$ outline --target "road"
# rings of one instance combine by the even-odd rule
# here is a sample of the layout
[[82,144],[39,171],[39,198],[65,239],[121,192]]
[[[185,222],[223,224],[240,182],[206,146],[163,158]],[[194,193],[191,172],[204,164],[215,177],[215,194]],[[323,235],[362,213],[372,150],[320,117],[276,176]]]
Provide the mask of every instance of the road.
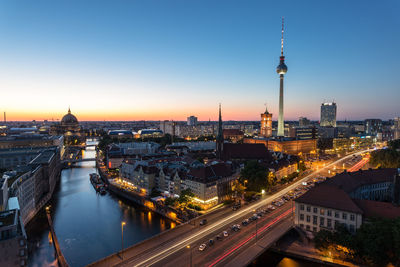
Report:
[[[159,246],[150,249],[139,255],[127,258],[116,266],[141,266],[160,265],[165,259],[187,247],[187,246],[191,246],[194,251],[198,249],[198,244],[206,241],[209,236],[215,235],[220,232],[222,228],[227,228],[235,222],[254,213],[253,211],[265,206],[272,202],[274,200],[281,197],[297,187],[303,182],[316,177],[324,170],[329,169],[345,160],[349,159],[354,155],[359,155],[363,153],[371,151],[373,149],[368,149],[351,154],[339,159],[312,173],[272,195],[268,196],[253,204],[246,206],[231,214],[227,214],[218,220],[203,227],[195,228],[188,233],[184,234],[177,238],[175,238],[169,242],[165,242]],[[284,212],[283,209],[279,209],[279,212]]]

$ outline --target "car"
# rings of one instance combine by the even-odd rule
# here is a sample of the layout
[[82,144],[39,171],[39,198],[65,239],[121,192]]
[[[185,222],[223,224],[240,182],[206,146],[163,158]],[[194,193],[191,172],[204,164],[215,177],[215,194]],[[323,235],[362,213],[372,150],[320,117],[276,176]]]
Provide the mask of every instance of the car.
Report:
[[210,247],[211,246],[214,244],[214,240],[212,239],[210,239],[208,243]]
[[229,235],[227,231],[223,231],[223,236],[226,237]]
[[243,227],[244,226],[248,225],[248,219],[247,219],[243,221],[242,222]]
[[216,236],[217,241],[218,240],[222,240],[222,235],[220,234]]
[[204,251],[202,250],[206,249],[206,247],[207,247],[205,243],[204,243],[200,245],[199,250],[200,251]]
[[207,224],[207,220],[205,219],[204,219],[200,221],[200,224],[201,226]]

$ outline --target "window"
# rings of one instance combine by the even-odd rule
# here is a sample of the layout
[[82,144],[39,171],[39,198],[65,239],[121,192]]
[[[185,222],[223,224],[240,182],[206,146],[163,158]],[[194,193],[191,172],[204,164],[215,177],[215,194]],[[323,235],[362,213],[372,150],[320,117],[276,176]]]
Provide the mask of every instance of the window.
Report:
[[339,225],[340,224],[338,220],[335,220],[334,228],[335,227],[336,229]]
[[318,211],[318,210],[315,206],[313,209],[314,214],[315,213],[319,212]]
[[332,216],[332,211],[331,210],[327,210],[327,216]]
[[303,221],[304,221],[304,214],[300,214],[300,220]]
[[325,214],[325,210],[321,208],[320,211],[320,215],[324,215]]
[[306,217],[306,221],[309,222],[310,222],[310,215],[307,215]]
[[339,212],[335,212],[335,218],[339,218],[340,216],[339,217]]
[[304,205],[302,203],[300,206],[300,210],[304,210]]
[[347,213],[342,213],[342,218],[345,220],[347,220]]
[[310,225],[306,225],[306,230],[310,230]]
[[324,226],[325,222],[323,217],[320,217],[320,226]]
[[304,224],[300,224],[300,227],[303,228],[304,228]]
[[332,228],[332,220],[331,219],[327,219],[327,226],[328,228]]
[[317,222],[318,216],[313,216],[313,224],[316,225],[317,225]]
[[355,228],[354,225],[350,224],[349,227],[350,232],[353,233],[355,232]]
[[311,211],[311,207],[309,206],[307,206],[307,212],[310,212]]
[[354,214],[350,214],[350,220],[353,221],[355,220],[355,215]]
[[316,232],[317,230],[317,228],[315,227],[313,227],[313,231]]

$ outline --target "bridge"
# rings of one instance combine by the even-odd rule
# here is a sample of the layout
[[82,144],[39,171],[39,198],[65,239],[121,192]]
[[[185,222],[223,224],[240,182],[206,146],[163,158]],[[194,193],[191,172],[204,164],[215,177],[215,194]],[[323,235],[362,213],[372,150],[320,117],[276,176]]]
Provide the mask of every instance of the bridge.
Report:
[[[216,211],[166,231],[91,264],[88,266],[169,266],[173,267],[180,266],[246,266],[276,242],[280,237],[293,228],[293,220],[294,208],[292,202],[288,202],[272,211],[267,212],[259,219],[246,226],[241,226],[241,230],[236,232],[231,229],[232,224],[241,224],[244,219],[248,218],[261,209],[265,210],[272,201],[279,198],[298,187],[303,182],[316,177],[323,171],[327,170],[356,154],[366,153],[367,149],[344,157],[331,163],[304,177],[274,194],[265,196],[260,200],[235,211],[228,208]],[[227,231],[228,236],[223,236],[220,241],[216,239],[217,235],[221,235],[223,231]],[[199,223],[202,218],[207,218],[208,223],[201,227]],[[198,249],[201,244],[207,244],[207,248],[202,251]],[[214,245],[209,244],[210,239],[214,239]]]
[[82,158],[78,159],[65,159],[60,162],[64,164],[66,163],[75,164],[73,163],[83,162],[92,161],[96,161],[96,158]]

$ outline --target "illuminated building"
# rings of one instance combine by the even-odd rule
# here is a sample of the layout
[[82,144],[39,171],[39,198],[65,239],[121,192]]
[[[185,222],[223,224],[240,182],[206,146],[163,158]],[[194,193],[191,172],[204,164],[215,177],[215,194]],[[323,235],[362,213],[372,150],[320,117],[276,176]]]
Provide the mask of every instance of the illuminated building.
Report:
[[260,135],[264,137],[271,137],[272,135],[272,114],[268,112],[267,107],[265,112],[261,114],[261,124]]
[[365,127],[365,131],[366,135],[369,135],[376,136],[377,134],[382,132],[382,120],[378,119],[366,119],[364,122]]
[[85,133],[81,130],[78,120],[75,115],[72,114],[70,108],[69,107],[67,115],[66,113],[63,117],[60,123],[52,126],[49,132],[53,135],[60,135],[60,134],[64,135],[64,141],[66,145],[82,145],[85,143],[86,139]]
[[234,143],[236,143],[244,138],[244,134],[241,130],[237,129],[223,129],[223,136],[224,140],[229,140]]
[[298,140],[291,138],[287,138],[276,140],[272,139],[260,138],[245,138],[243,143],[263,144],[271,151],[277,151],[292,155],[297,155],[300,153],[304,154],[307,153],[315,153],[317,146],[317,139]]
[[336,103],[332,102],[330,103],[322,103],[321,105],[321,109],[320,126],[325,127],[336,127],[336,120],[337,108]]
[[400,197],[400,177],[397,169],[371,169],[366,171],[348,172],[344,172],[333,177],[317,185],[295,200],[295,224],[308,231],[317,232],[322,229],[333,230],[340,224],[344,226],[351,232],[355,232],[364,222],[370,218],[386,218],[391,219],[400,217],[400,207],[389,202],[383,201],[391,201],[398,204]]
[[283,137],[284,135],[284,122],[283,99],[284,75],[287,71],[287,67],[284,62],[285,58],[283,54],[283,41],[284,25],[284,21],[282,17],[282,29],[281,46],[281,50],[280,63],[277,68],[276,70],[280,77],[280,84],[279,105],[279,110],[278,125],[278,129],[277,136],[279,137]]

